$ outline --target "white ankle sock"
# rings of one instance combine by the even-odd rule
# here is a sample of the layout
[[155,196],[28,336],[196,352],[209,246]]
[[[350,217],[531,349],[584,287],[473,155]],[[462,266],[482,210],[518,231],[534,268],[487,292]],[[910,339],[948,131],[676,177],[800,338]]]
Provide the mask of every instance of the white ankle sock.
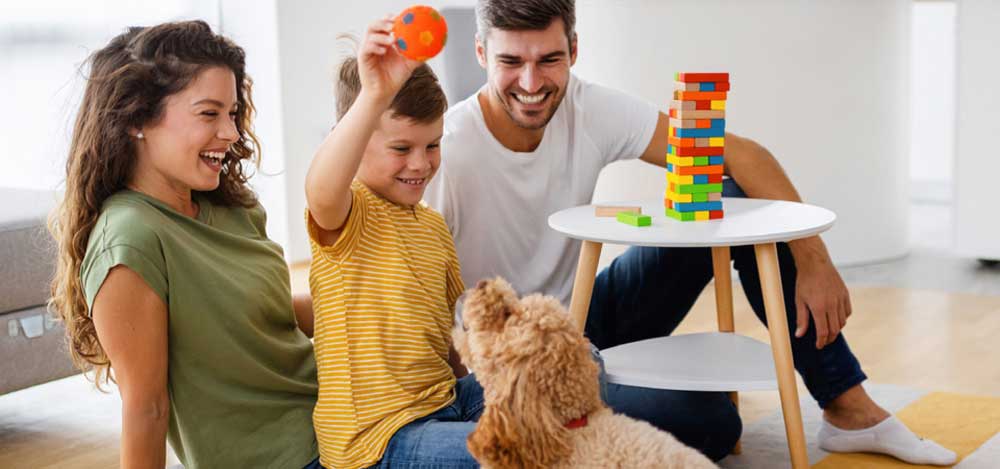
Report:
[[874,426],[859,430],[844,430],[836,427],[824,419],[818,437],[820,449],[830,452],[868,452],[886,454],[913,464],[950,465],[956,461],[956,453],[930,440],[919,438],[894,416],[890,417]]

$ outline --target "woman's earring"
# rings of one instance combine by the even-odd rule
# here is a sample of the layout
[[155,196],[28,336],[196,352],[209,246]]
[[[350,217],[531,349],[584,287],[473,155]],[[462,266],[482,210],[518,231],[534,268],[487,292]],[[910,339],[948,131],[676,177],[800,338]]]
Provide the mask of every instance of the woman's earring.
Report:
[[136,137],[139,139],[144,139],[144,135],[141,131],[137,133]]

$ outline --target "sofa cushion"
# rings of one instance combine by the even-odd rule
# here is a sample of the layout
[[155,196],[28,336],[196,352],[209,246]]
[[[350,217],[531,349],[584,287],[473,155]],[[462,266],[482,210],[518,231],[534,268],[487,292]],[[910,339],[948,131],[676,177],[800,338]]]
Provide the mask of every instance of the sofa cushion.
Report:
[[0,315],[0,394],[14,391],[34,385],[74,374],[79,372],[73,365],[68,351],[62,322],[51,320],[44,305],[32,308]]
[[49,296],[49,284],[53,275],[56,257],[55,244],[46,227],[47,215],[57,205],[57,192],[7,188],[0,188],[0,263],[0,314],[44,304]]

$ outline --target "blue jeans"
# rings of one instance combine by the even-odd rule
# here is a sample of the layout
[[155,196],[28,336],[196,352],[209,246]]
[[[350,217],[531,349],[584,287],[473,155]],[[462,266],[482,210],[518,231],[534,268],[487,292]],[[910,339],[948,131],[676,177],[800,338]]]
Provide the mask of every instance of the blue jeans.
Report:
[[469,452],[466,445],[467,436],[473,431],[484,409],[483,389],[476,380],[474,375],[470,374],[458,380],[455,388],[456,398],[453,403],[427,416],[414,421],[399,429],[390,440],[381,460],[372,469],[430,469],[434,468],[449,469],[479,468],[478,464]]
[[[680,323],[714,275],[710,248],[666,248],[632,247],[612,262],[596,279],[586,326],[586,334],[597,347],[602,349],[630,342],[669,335]],[[802,338],[791,337],[794,364],[811,394],[821,407],[867,378],[841,333],[834,342],[820,350],[815,349],[815,328],[811,326]],[[693,411],[684,407],[650,408],[673,398],[661,394],[681,394],[718,395],[713,400],[724,406],[723,393],[699,393],[631,388],[619,390],[619,399],[609,395],[609,403],[617,410],[660,426],[654,419],[665,413],[678,414],[669,417],[683,422],[684,428],[665,428],[686,443],[700,449],[711,457],[714,456],[697,442],[684,437],[690,431],[700,438],[718,441],[733,433],[735,423],[729,415],[721,422],[705,422]],[[766,324],[766,319],[754,249],[750,246],[731,247],[731,256],[748,300],[759,319]],[[788,245],[780,242],[777,246],[788,323],[794,326],[796,318],[795,297],[796,268]],[[724,195],[730,197],[746,196],[731,180],[725,180]],[[707,437],[714,432],[721,434],[713,439]],[[616,401],[620,399],[638,401],[629,403]]]

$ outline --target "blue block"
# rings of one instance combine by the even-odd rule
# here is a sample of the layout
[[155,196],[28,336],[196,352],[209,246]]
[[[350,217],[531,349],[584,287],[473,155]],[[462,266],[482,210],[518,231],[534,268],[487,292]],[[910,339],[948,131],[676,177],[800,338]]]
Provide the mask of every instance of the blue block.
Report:
[[667,153],[673,153],[673,146],[672,144],[668,144]]
[[667,165],[667,171],[669,172],[673,172],[673,164],[669,163]]
[[680,138],[697,138],[720,137],[725,137],[725,128],[713,129],[714,128],[705,129],[694,129],[676,128],[676,136]]
[[713,82],[703,82],[705,83],[700,83],[699,87],[699,91],[705,92],[706,91],[715,91],[715,83]]
[[709,165],[719,165],[723,164],[723,156],[710,156],[709,159]]
[[709,179],[708,175],[694,175],[693,178],[693,183],[696,184],[707,184],[709,183]]
[[674,203],[674,209],[679,212],[709,211],[722,210],[722,201],[714,201],[712,202],[688,203]]

